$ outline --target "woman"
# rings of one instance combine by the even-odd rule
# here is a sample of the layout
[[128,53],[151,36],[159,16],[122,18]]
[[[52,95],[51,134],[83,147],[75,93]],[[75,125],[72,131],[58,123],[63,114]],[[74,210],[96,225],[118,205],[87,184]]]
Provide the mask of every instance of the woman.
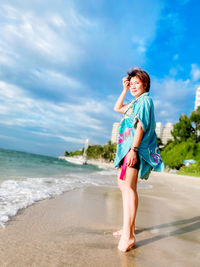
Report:
[[[151,170],[158,171],[164,171],[164,164],[161,158],[156,139],[155,128],[156,126],[154,114],[154,107],[152,99],[149,97],[150,81],[150,77],[144,70],[137,68],[133,68],[131,71],[127,72],[128,77],[123,78],[123,90],[116,103],[114,109],[117,112],[123,113],[124,115],[120,123],[117,145],[117,151],[114,166],[119,168],[118,173],[118,185],[122,193],[123,207],[123,229],[113,233],[114,236],[121,236],[118,246],[118,250],[125,252],[132,248],[136,242],[135,233],[135,221],[138,204],[137,183],[138,177],[142,179],[148,179]],[[131,94],[135,99],[128,104],[124,105],[124,99],[129,89]]]

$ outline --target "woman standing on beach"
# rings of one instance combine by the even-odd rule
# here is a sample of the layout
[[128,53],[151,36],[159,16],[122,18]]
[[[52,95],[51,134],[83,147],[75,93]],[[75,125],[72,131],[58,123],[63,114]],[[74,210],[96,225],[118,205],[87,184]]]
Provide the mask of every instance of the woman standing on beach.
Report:
[[[124,115],[120,123],[117,145],[117,151],[114,166],[119,168],[118,173],[118,185],[122,193],[123,207],[123,229],[113,233],[114,236],[121,236],[118,246],[118,250],[125,252],[132,248],[136,242],[135,233],[135,221],[138,204],[137,183],[138,177],[142,179],[148,179],[151,170],[158,171],[164,171],[164,164],[161,158],[158,146],[157,147],[155,128],[156,126],[154,114],[154,107],[152,99],[149,97],[150,83],[150,77],[144,70],[137,68],[133,68],[131,71],[127,72],[128,76],[123,78],[123,90],[116,103],[114,109],[116,112],[123,113]],[[126,95],[129,89],[131,94],[135,99],[128,104],[123,104]]]

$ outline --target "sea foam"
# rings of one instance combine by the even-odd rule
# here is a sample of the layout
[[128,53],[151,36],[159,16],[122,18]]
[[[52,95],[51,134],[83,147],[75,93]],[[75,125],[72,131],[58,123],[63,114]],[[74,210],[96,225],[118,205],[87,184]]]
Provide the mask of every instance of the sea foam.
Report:
[[114,179],[99,179],[95,173],[91,174],[83,174],[85,175],[77,174],[72,174],[67,176],[63,178],[47,177],[49,178],[26,178],[14,180],[4,180],[0,185],[0,225],[5,227],[5,223],[11,218],[9,217],[16,215],[19,209],[22,209],[27,207],[38,201],[45,199],[54,197],[55,195],[59,195],[63,193],[77,188],[84,187],[91,185],[98,186],[116,186],[116,183]]

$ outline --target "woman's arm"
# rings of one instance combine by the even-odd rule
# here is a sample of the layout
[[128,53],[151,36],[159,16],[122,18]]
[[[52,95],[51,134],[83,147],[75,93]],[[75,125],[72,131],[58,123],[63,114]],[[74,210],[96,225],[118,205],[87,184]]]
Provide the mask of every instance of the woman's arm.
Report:
[[123,90],[118,99],[114,107],[114,111],[121,113],[125,113],[127,104],[125,106],[123,103],[127,92],[128,92],[130,85],[130,84],[127,77],[124,77],[123,80]]
[[[137,125],[134,136],[132,145],[132,149],[134,147],[139,147],[141,141],[144,133],[143,129],[139,121],[137,121]],[[128,156],[127,157],[127,166],[131,167],[132,166],[137,162],[137,156],[136,152],[131,149],[129,152]]]

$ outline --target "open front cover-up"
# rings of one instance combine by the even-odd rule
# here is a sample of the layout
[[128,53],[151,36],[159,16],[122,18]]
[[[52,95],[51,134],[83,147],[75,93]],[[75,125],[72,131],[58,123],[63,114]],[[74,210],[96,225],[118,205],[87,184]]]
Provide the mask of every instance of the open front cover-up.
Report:
[[129,103],[120,124],[118,136],[116,158],[115,156],[114,167],[119,167],[120,162],[126,155],[130,149],[132,145],[138,119],[144,131],[143,137],[140,143],[139,148],[138,154],[140,159],[140,167],[138,173],[138,177],[142,179],[148,179],[151,170],[160,172],[164,170],[164,164],[161,157],[159,149],[157,145],[155,129],[156,126],[154,112],[154,105],[152,100],[149,96],[149,91],[141,95],[136,99]]

